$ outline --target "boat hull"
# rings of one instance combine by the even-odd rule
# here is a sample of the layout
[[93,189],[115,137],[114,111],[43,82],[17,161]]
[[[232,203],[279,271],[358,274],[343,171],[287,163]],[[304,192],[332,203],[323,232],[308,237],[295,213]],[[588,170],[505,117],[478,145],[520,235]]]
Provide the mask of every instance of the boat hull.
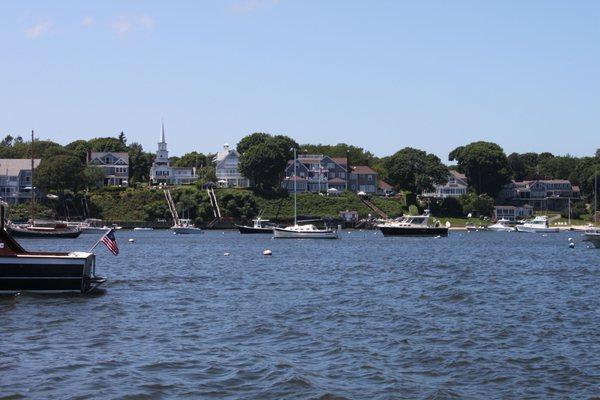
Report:
[[379,226],[380,230],[384,236],[448,236],[448,228],[444,227],[403,227],[383,226]]
[[240,225],[236,225],[236,226],[241,234],[272,234],[273,232],[273,228],[261,228],[246,226]]
[[107,233],[110,228],[90,227],[84,227],[82,228],[81,229],[81,234],[90,234]]
[[559,233],[559,228],[541,228],[529,227],[517,225],[515,229],[519,232],[528,233]]
[[81,234],[81,230],[75,230],[53,231],[42,231],[30,230],[23,228],[16,228],[12,227],[7,229],[10,235],[14,237],[27,238],[77,238]]
[[327,230],[301,231],[290,230],[282,228],[273,228],[272,233],[273,231],[274,236],[273,237],[277,239],[337,239],[338,235],[337,231],[328,229]]
[[202,234],[203,232],[200,228],[186,227],[172,227],[171,230],[176,234]]
[[105,279],[93,276],[95,256],[88,253],[83,257],[38,256],[34,255],[7,257],[0,258],[0,293],[36,292],[51,293],[62,293],[66,292],[85,293],[89,292],[105,281]]

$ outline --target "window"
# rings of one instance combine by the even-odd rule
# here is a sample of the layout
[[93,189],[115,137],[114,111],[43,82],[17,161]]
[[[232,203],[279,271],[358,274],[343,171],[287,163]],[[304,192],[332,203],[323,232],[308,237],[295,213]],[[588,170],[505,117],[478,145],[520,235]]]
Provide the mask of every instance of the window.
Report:
[[372,181],[373,180],[373,176],[371,175],[369,175],[367,176],[369,181]]
[[344,172],[340,172],[339,175],[340,178],[345,179],[346,173]]

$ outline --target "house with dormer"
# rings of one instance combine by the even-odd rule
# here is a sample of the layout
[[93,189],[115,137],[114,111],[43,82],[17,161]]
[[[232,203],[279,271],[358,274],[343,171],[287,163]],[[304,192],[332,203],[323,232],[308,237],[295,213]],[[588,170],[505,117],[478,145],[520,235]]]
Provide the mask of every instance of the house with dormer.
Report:
[[224,144],[223,149],[217,153],[214,160],[216,165],[215,169],[216,169],[215,173],[218,181],[218,185],[222,187],[231,187],[246,188],[250,186],[250,181],[240,173],[238,169],[239,161],[239,154],[236,149],[232,148],[227,144]]
[[466,175],[454,170],[449,170],[446,184],[434,185],[434,191],[422,193],[422,197],[438,199],[452,198],[459,198],[459,197],[467,194],[469,186]]
[[294,178],[294,160],[290,160],[285,170],[285,177],[281,185],[288,190],[293,192],[295,187],[297,191],[309,191],[315,193],[322,192],[326,192],[330,189],[335,189],[338,191],[342,191],[348,188],[348,175],[346,158],[337,158],[324,155],[303,153],[297,156],[296,164],[295,179]]
[[87,164],[99,167],[104,171],[104,186],[116,186],[127,187],[129,183],[129,156],[127,152],[89,152],[88,157]]

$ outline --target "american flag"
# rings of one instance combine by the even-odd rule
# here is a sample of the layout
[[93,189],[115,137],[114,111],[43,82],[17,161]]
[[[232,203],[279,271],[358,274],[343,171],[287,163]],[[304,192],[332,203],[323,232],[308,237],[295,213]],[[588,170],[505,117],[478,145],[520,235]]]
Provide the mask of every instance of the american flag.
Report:
[[105,244],[109,251],[112,253],[116,256],[119,254],[119,250],[114,233],[114,229],[111,229],[102,237],[101,242]]

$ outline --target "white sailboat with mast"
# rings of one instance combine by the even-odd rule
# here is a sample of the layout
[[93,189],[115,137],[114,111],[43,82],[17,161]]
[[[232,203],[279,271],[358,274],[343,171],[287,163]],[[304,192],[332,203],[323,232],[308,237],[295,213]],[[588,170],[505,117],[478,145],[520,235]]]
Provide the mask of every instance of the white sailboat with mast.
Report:
[[312,224],[305,224],[299,225],[297,217],[297,152],[295,148],[293,149],[294,157],[294,225],[281,228],[282,227],[274,227],[273,230],[274,238],[279,239],[337,239],[339,238],[337,230],[331,229],[326,226],[325,229],[320,229]]
[[167,188],[164,191],[165,197],[172,215],[173,220],[174,224],[170,229],[176,234],[200,234],[204,232],[201,229],[194,226],[190,219],[181,219],[178,214],[170,192]]

